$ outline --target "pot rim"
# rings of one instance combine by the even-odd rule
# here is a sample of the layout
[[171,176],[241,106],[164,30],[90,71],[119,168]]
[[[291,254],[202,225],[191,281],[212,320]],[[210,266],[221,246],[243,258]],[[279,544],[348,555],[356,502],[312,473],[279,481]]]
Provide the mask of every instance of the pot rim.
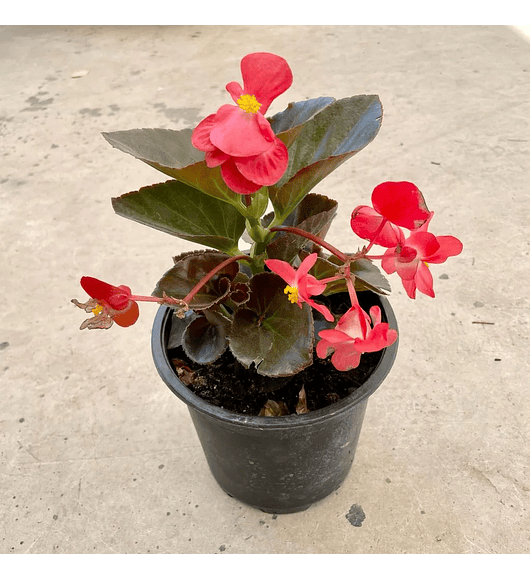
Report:
[[[399,338],[391,345],[383,350],[382,356],[376,367],[364,384],[342,400],[320,409],[299,415],[294,414],[278,417],[264,417],[242,414],[213,405],[192,392],[177,376],[174,371],[168,356],[165,342],[166,328],[174,309],[162,304],[158,310],[153,323],[151,342],[153,359],[159,375],[174,394],[190,407],[203,414],[224,422],[241,425],[261,430],[284,430],[316,424],[347,412],[353,407],[363,402],[376,391],[388,374],[393,364],[397,354]],[[384,314],[391,328],[397,329],[397,320],[388,300],[385,296],[378,295]]]

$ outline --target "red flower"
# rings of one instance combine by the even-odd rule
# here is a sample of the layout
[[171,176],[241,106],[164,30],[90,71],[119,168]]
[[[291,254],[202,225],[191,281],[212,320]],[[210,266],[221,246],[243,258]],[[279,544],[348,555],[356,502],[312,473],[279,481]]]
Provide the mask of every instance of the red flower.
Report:
[[370,310],[370,316],[357,304],[349,309],[341,318],[334,329],[323,330],[318,333],[321,338],[316,347],[316,353],[321,358],[325,358],[333,351],[331,361],[337,370],[344,371],[351,370],[359,365],[361,354],[365,352],[374,352],[393,344],[397,338],[397,331],[389,328],[388,323],[381,323],[381,309],[377,306],[373,306]]
[[374,209],[365,205],[360,205],[353,210],[350,223],[353,231],[360,237],[374,242],[381,246],[388,247],[394,247],[403,242],[405,238],[401,229],[393,225]]
[[106,283],[95,278],[84,276],[80,281],[83,288],[92,299],[83,305],[76,300],[72,300],[73,303],[87,312],[92,312],[95,316],[83,322],[80,329],[89,328],[111,328],[113,321],[120,326],[125,327],[130,326],[136,322],[139,316],[139,311],[138,304],[133,300],[130,288],[122,285],[117,287]]
[[387,274],[397,272],[409,297],[415,298],[416,289],[421,292],[431,297],[435,296],[433,288],[433,278],[428,265],[442,263],[449,257],[458,255],[463,249],[462,243],[455,236],[436,236],[426,231],[430,218],[421,229],[412,233],[403,243],[386,251],[382,259],[381,265]]
[[302,303],[306,302],[324,316],[330,322],[334,321],[334,317],[325,306],[317,303],[309,297],[320,294],[326,289],[326,284],[320,282],[313,276],[308,274],[309,270],[313,267],[318,257],[315,252],[305,258],[296,271],[289,263],[284,261],[275,259],[266,260],[265,263],[270,270],[277,274],[288,284],[284,290],[292,304],[297,303],[300,308],[302,308]]
[[246,195],[253,193],[262,187],[277,183],[286,170],[288,162],[288,154],[286,146],[274,133],[264,115],[273,100],[288,89],[292,82],[292,71],[284,59],[274,54],[261,52],[247,55],[241,60],[241,71],[244,84],[244,89],[236,82],[227,83],[226,88],[237,105],[222,105],[216,113],[208,116],[194,129],[192,136],[192,144],[198,149],[206,152],[205,160],[208,167],[221,166],[221,175],[226,184],[235,192]]
[[403,242],[404,236],[399,226],[412,230],[415,230],[422,226],[431,215],[426,206],[423,196],[418,188],[410,182],[386,182],[377,186],[372,192],[372,202],[373,208],[365,205],[357,206],[352,213],[351,220],[352,230],[360,237],[371,241],[385,247],[394,247]]

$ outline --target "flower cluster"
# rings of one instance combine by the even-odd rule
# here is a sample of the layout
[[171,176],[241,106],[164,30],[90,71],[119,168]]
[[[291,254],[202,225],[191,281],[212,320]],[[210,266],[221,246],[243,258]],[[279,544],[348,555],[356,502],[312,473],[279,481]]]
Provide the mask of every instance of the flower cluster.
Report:
[[[361,205],[354,209],[351,218],[351,226],[353,231],[362,238],[370,241],[370,247],[375,244],[388,248],[382,258],[381,266],[388,275],[397,272],[409,297],[414,299],[416,290],[434,298],[433,281],[428,264],[442,264],[448,257],[458,255],[463,249],[462,243],[455,236],[435,236],[426,230],[435,212],[428,211],[421,192],[414,184],[407,182],[387,182],[376,187],[372,194],[372,207]],[[406,238],[401,227],[411,230],[410,235]]]
[[[214,361],[228,349],[245,367],[254,364],[260,374],[271,376],[293,375],[312,363],[314,348],[319,358],[331,357],[332,364],[342,372],[358,367],[362,353],[380,351],[396,341],[398,332],[382,319],[381,309],[375,305],[367,312],[360,306],[359,293],[368,290],[385,295],[390,287],[374,261],[379,261],[385,274],[397,273],[409,298],[415,298],[417,291],[434,298],[433,280],[430,267],[462,252],[462,244],[455,236],[437,236],[428,231],[433,215],[416,185],[407,181],[383,182],[372,191],[371,205],[359,205],[351,212],[351,230],[368,243],[354,253],[344,253],[324,240],[338,205],[329,197],[312,193],[314,186],[342,163],[363,149],[378,134],[383,107],[376,95],[361,95],[340,100],[324,97],[294,103],[272,117],[264,117],[273,101],[292,85],[293,76],[288,63],[278,55],[261,52],[246,55],[241,62],[242,86],[234,81],[225,86],[236,105],[225,104],[190,131],[138,129],[104,135],[109,142],[173,178],[112,200],[114,209],[120,215],[210,248],[174,256],[172,267],[160,278],[151,296],[134,296],[128,286],[113,286],[91,277],[81,277],[81,285],[90,297],[87,303],[72,302],[92,315],[80,328],[108,328],[114,323],[125,327],[134,324],[139,317],[138,301],[164,304],[175,310],[175,335],[193,361],[203,364]],[[325,299],[338,291],[349,297],[350,307],[341,316],[334,313]],[[248,253],[239,251],[239,240],[245,231],[252,244]],[[325,320],[316,331],[314,321],[317,316]],[[373,254],[374,245],[384,248],[384,254]]]

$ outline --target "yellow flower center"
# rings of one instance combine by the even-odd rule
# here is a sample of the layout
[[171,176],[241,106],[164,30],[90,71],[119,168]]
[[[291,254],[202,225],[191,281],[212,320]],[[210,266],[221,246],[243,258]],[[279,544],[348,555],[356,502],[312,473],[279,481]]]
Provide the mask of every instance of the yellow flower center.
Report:
[[92,308],[92,313],[96,316],[100,314],[103,310],[103,306],[100,304],[98,304],[93,310]]
[[284,294],[288,294],[288,298],[290,302],[294,304],[298,302],[298,289],[297,287],[293,287],[288,285],[284,290]]
[[241,96],[237,101],[237,103],[241,109],[248,113],[257,113],[261,107],[261,103],[259,103],[254,95],[245,94]]

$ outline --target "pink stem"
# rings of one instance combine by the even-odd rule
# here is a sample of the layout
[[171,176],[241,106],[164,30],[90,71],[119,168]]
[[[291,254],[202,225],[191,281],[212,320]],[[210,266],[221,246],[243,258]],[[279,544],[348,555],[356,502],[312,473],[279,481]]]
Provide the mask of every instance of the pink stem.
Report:
[[340,275],[339,273],[339,275],[332,277],[323,279],[319,279],[318,282],[321,283],[327,284],[334,281],[343,279],[345,278],[344,275]]
[[366,259],[371,260],[379,260],[384,258],[384,255],[373,255],[371,256],[366,255],[362,256]]
[[346,277],[346,281],[350,298],[350,300],[352,304],[352,306],[356,305],[360,305],[359,304],[353,281],[350,274]]
[[187,304],[189,304],[193,298],[202,287],[216,274],[225,267],[231,263],[238,260],[247,260],[252,261],[252,257],[245,255],[237,255],[239,256],[234,256],[224,261],[212,270],[198,282],[183,300]]
[[145,302],[155,302],[160,303],[164,301],[164,299],[156,297],[150,296],[143,296],[131,295],[129,299],[138,302],[138,301]]
[[375,242],[375,241],[385,225],[388,221],[388,219],[384,218],[381,223],[374,236],[367,247],[364,251],[365,254],[371,249]]
[[346,262],[349,260],[349,257],[333,246],[316,236],[305,231],[295,227],[285,226],[277,226],[270,228],[270,231],[282,231],[299,235],[306,238],[315,243],[326,249],[340,259],[341,261]]
[[232,262],[243,259],[251,261],[252,257],[245,255],[241,255],[237,256],[234,256],[224,261],[213,269],[196,284],[186,297],[182,300],[173,298],[169,296],[166,296],[162,298],[150,296],[131,295],[129,300],[145,302],[155,302],[161,304],[174,304],[180,302],[184,302],[188,305],[198,291],[217,273]]
[[345,278],[347,285],[349,295],[352,306],[359,305],[358,299],[356,293],[353,279],[355,275],[352,275],[349,262],[345,268],[344,278]]

